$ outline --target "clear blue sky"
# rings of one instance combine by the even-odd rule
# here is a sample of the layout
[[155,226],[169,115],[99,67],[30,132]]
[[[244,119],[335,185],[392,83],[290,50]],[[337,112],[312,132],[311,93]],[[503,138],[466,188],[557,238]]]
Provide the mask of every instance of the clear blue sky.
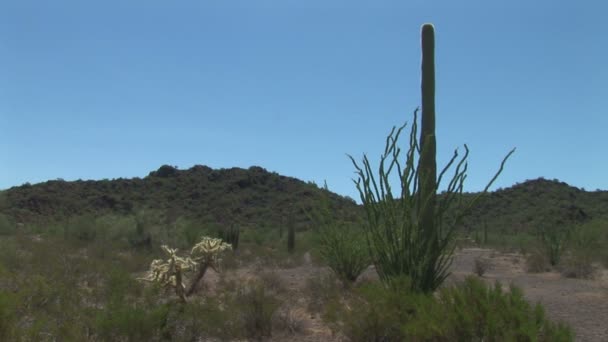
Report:
[[184,169],[200,163],[215,168],[261,166],[271,171],[320,184],[326,179],[331,190],[358,199],[352,180],[355,170],[345,154],[379,156],[390,127],[410,121],[413,110],[420,105],[420,26],[428,21],[436,26],[438,164],[445,163],[454,149],[466,142],[471,150],[467,191],[479,191],[495,172],[503,156],[513,147],[518,147],[494,189],[537,177],[556,178],[586,190],[608,189],[608,26],[606,1],[523,1],[331,1],[327,0],[143,1],[48,1],[6,0],[0,1],[0,189],[59,178],[67,180],[142,177],[166,163]]

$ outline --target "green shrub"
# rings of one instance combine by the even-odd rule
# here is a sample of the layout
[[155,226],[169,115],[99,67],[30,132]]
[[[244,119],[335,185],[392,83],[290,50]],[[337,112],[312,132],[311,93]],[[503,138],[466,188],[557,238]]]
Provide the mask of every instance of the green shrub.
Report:
[[5,235],[11,235],[15,233],[16,229],[16,223],[12,220],[6,215],[2,214],[0,214],[0,236]]
[[604,220],[593,220],[576,227],[571,231],[570,238],[567,246],[570,250],[571,256],[566,262],[571,265],[577,263],[584,267],[588,270],[592,262],[596,261],[602,263],[608,268],[608,221]]
[[343,226],[325,226],[320,229],[319,248],[319,252],[323,260],[332,270],[345,286],[353,283],[368,266],[370,262],[364,232],[353,227]]
[[334,329],[338,330],[353,342],[376,341],[404,341],[406,337],[402,328],[412,318],[418,301],[431,302],[426,294],[414,294],[409,290],[409,279],[401,277],[392,279],[392,284],[389,288],[380,283],[367,283],[355,289],[353,293],[345,298],[336,297],[328,303],[323,314],[323,318]]
[[542,246],[546,254],[551,265],[554,266],[558,265],[560,261],[569,239],[571,230],[563,228],[557,227],[543,227],[539,229],[539,239]]
[[490,287],[476,277],[469,277],[462,283],[454,286],[441,288],[437,295],[410,292],[407,277],[400,280],[387,287],[377,283],[365,285],[355,290],[351,298],[347,299],[348,305],[331,304],[327,306],[324,318],[336,329],[340,331],[352,341],[573,341],[572,330],[563,324],[554,324],[546,319],[543,308],[538,304],[533,307],[524,299],[522,291],[512,285],[506,293],[498,282]]
[[551,265],[548,257],[544,250],[540,248],[534,248],[527,254],[525,259],[526,261],[526,271],[532,273],[539,273],[546,272],[551,270]]
[[[329,200],[325,198],[320,205],[317,211],[309,214],[309,218],[315,223],[317,244],[315,252],[319,254],[324,263],[328,265],[345,286],[348,286],[355,281],[371,262],[369,256],[369,252],[366,244],[365,231],[352,223],[340,222],[333,218],[332,211]],[[326,182],[323,189],[329,191]]]
[[439,302],[444,309],[441,319],[446,325],[445,333],[453,340],[485,340],[508,341],[573,341],[573,332],[563,324],[554,325],[545,318],[544,310],[539,303],[534,308],[526,301],[521,290],[511,285],[508,292],[503,292],[502,286],[498,282],[492,287],[473,277],[468,277],[464,282],[458,286],[442,289],[439,296]]
[[592,277],[594,271],[593,264],[593,259],[590,253],[584,251],[578,250],[566,255],[563,259],[559,269],[562,275],[568,278],[588,279]]
[[17,340],[17,335],[18,331],[17,326],[18,320],[17,303],[18,299],[15,295],[9,292],[0,289],[0,340],[5,341]]
[[149,341],[154,337],[160,335],[166,323],[170,307],[169,305],[159,305],[155,307],[149,307],[133,304],[127,301],[110,303],[103,311],[98,314],[96,321],[96,328],[100,336],[105,341],[114,341],[124,339],[131,341]]
[[64,226],[64,239],[70,241],[77,241],[89,243],[95,240],[98,234],[98,228],[95,220],[93,216],[89,215],[83,215],[79,216],[70,218]]
[[318,274],[307,279],[305,289],[308,299],[307,310],[312,313],[321,313],[324,307],[330,302],[339,296],[340,290],[338,281],[334,273],[328,274]]
[[279,305],[278,299],[268,294],[262,283],[258,282],[250,282],[239,288],[236,297],[236,307],[238,311],[238,315],[243,330],[246,337],[251,339],[262,340],[267,337],[272,336],[272,318]]
[[165,335],[170,334],[172,340],[179,341],[193,341],[208,340],[205,338],[216,338],[224,341],[229,340],[233,340],[239,336],[239,329],[235,320],[232,316],[233,312],[222,308],[222,303],[213,297],[208,297],[201,301],[191,301],[186,305],[179,307],[172,307],[165,329]]
[[474,261],[474,265],[473,269],[474,273],[480,277],[484,275],[486,271],[489,267],[489,261],[480,257],[476,257]]

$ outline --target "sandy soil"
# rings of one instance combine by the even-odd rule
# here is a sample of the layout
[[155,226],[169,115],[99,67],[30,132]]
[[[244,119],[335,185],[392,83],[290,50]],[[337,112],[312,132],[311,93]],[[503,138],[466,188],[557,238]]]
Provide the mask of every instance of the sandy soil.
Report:
[[[558,273],[526,274],[524,258],[518,254],[500,253],[489,249],[467,248],[456,252],[451,275],[447,283],[458,281],[473,273],[474,260],[479,257],[487,261],[489,266],[483,278],[490,283],[499,281],[506,286],[512,283],[523,289],[525,296],[529,301],[542,303],[551,319],[568,323],[576,332],[576,341],[608,341],[608,270],[597,270],[594,279],[586,280],[564,278]],[[302,342],[325,341],[343,341],[339,336],[334,336],[331,331],[318,316],[311,315],[306,310],[305,288],[307,280],[323,272],[330,272],[327,268],[313,266],[308,256],[301,266],[284,269],[273,269],[286,287],[294,318],[302,322],[303,330],[295,334],[285,332],[276,334],[268,341],[287,341]],[[242,279],[254,277],[260,273],[260,267],[249,267],[233,271],[230,276]],[[219,278],[216,273],[207,275],[205,280],[207,289],[212,291]],[[378,278],[371,266],[362,276],[362,278]]]

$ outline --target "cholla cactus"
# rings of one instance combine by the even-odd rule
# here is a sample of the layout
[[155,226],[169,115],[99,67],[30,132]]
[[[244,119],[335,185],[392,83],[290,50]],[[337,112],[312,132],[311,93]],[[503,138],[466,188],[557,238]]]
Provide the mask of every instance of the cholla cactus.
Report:
[[201,241],[194,246],[191,251],[191,257],[198,272],[191,284],[186,295],[191,295],[195,290],[198,284],[205,274],[208,267],[211,267],[214,271],[218,272],[218,268],[220,260],[220,254],[226,250],[231,250],[232,246],[219,239],[207,237],[202,237]]
[[208,264],[208,266],[215,270],[218,265],[219,265],[220,259],[219,260],[220,255],[223,251],[232,249],[231,245],[222,241],[221,239],[217,239],[208,237],[202,237],[201,241],[194,246],[191,251],[191,256],[192,260],[199,264]]
[[[177,256],[177,249],[172,249],[165,245],[161,246],[162,250],[168,255],[167,261],[159,259],[152,261],[147,275],[139,280],[156,282],[167,288],[173,288],[180,299],[186,303],[186,297],[194,293],[196,287],[204,275],[208,267],[210,267],[217,272],[221,253],[226,250],[231,249],[231,245],[223,242],[221,239],[216,239],[208,237],[202,237],[201,241],[192,248],[190,256],[185,258]],[[196,271],[197,273],[187,291],[183,283],[183,273],[187,271]]]
[[161,246],[161,248],[168,256],[168,260],[156,259],[151,262],[150,269],[145,277],[139,279],[141,280],[160,283],[164,288],[173,288],[180,299],[185,302],[185,287],[183,283],[183,272],[194,268],[196,264],[191,258],[184,258],[177,256],[177,249],[172,249],[165,245]]

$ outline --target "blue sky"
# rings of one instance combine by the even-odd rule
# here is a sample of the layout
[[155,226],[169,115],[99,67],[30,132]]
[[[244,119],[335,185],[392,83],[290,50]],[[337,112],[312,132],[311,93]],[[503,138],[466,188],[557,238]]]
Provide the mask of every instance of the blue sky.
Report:
[[346,155],[378,157],[391,127],[411,120],[413,110],[420,105],[420,26],[428,21],[436,26],[437,118],[438,164],[444,164],[455,148],[467,143],[471,151],[466,191],[480,191],[512,147],[518,148],[493,188],[506,187],[535,177],[556,178],[586,190],[608,189],[608,112],[608,66],[606,1],[328,1],[309,0],[253,1],[48,1],[4,0],[0,2],[0,189],[59,178],[64,180],[143,177],[164,163],[186,169],[198,163],[216,168],[260,166],[272,171],[321,184],[326,179],[331,190],[358,199],[352,180],[355,170]]

